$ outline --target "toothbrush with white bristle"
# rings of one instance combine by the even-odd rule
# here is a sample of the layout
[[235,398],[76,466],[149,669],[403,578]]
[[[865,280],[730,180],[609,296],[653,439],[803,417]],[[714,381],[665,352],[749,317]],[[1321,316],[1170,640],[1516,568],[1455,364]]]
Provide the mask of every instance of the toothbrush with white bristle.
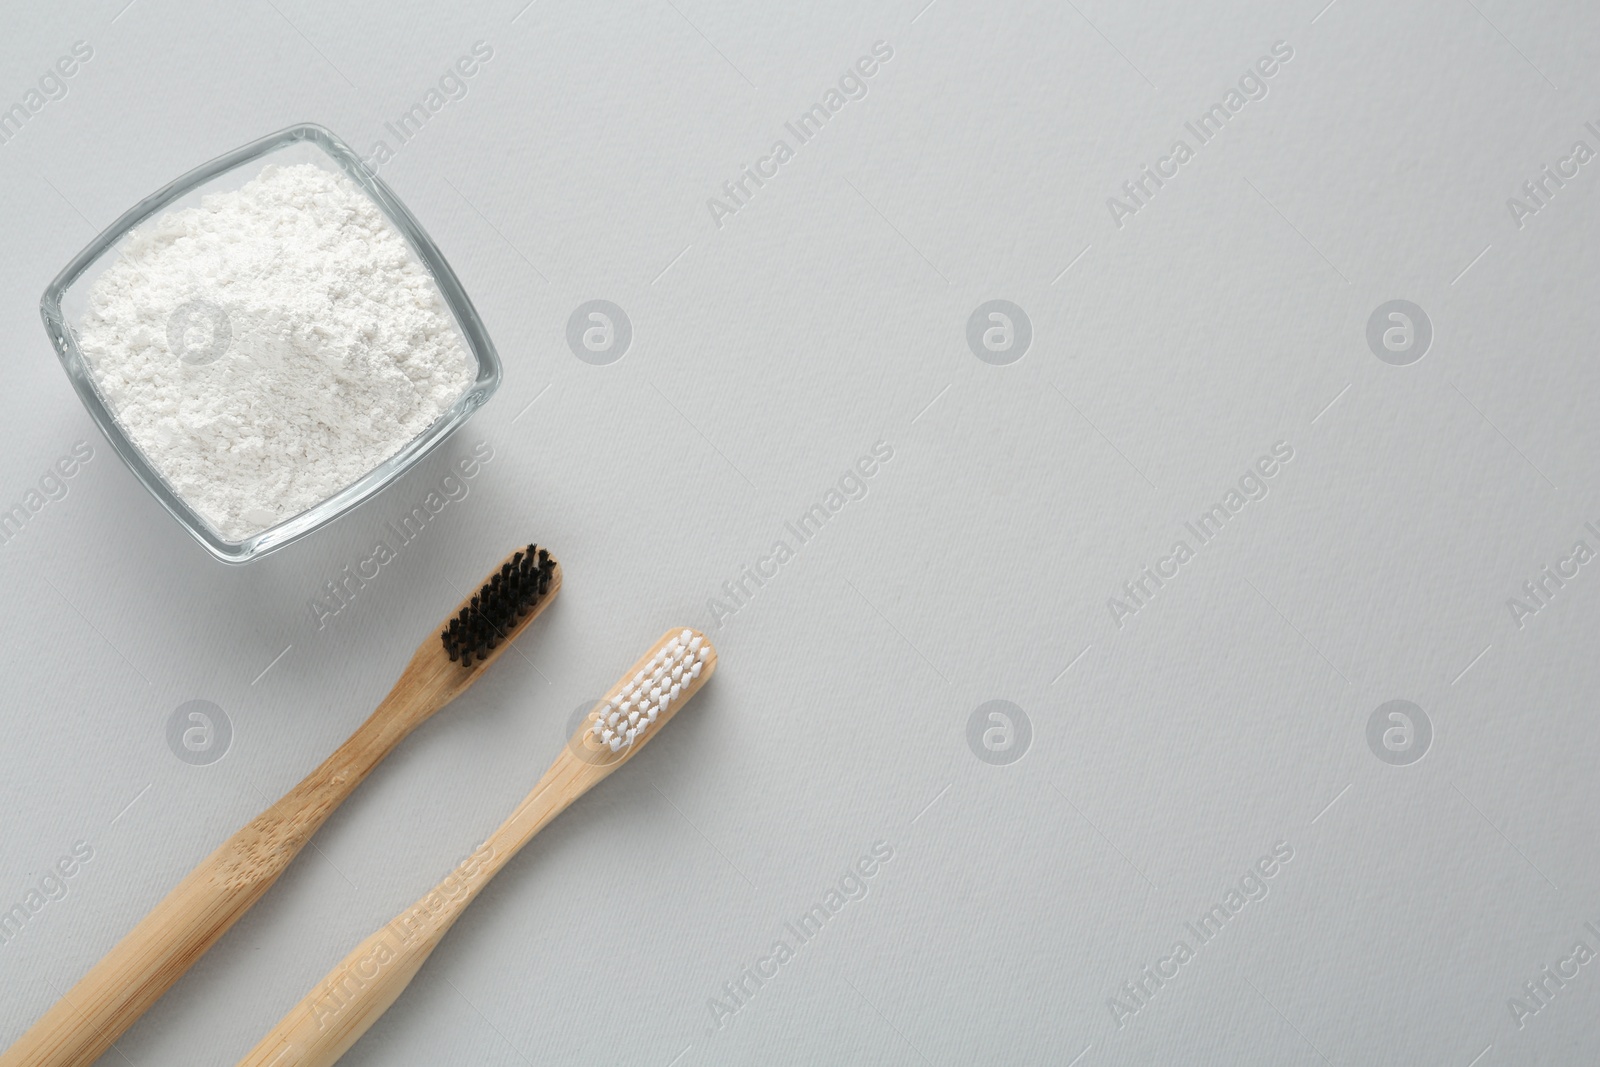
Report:
[[360,944],[239,1062],[239,1067],[331,1067],[397,999],[456,920],[502,867],[557,815],[637,753],[708,679],[716,668],[717,654],[702,633],[686,628],[668,632],[595,707],[530,794],[473,854],[419,901]]

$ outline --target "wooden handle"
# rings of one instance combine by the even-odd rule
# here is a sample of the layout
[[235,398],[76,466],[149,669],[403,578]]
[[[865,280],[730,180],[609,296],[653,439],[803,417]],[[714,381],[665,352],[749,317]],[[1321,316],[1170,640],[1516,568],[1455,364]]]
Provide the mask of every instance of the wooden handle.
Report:
[[405,989],[449,929],[486,884],[532,836],[615,767],[586,763],[569,751],[562,754],[516,811],[484,844],[419,901],[356,947],[239,1062],[239,1067],[330,1067],[376,1022]]
[[466,906],[498,868],[494,848],[486,843],[417,903],[358,945],[239,1062],[256,1067],[326,1067],[335,1063],[398,998]]
[[332,811],[423,718],[417,696],[403,680],[359,730],[281,800],[227,840],[197,866],[0,1058],[0,1067],[89,1067],[266,892]]

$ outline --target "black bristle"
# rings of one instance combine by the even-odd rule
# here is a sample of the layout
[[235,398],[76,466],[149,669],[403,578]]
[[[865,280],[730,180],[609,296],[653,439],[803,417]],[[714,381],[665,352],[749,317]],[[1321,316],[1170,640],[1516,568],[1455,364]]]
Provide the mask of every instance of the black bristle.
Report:
[[525,549],[520,549],[491,574],[468,602],[449,622],[440,635],[442,644],[450,659],[469,668],[488,659],[517,624],[535,608],[552,586],[555,563],[548,551],[530,543]]

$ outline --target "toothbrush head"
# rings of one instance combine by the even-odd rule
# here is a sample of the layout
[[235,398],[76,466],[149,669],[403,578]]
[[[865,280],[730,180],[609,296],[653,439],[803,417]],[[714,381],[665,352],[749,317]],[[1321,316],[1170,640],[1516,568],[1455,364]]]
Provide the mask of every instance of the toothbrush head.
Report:
[[592,764],[618,764],[629,757],[658,732],[677,711],[710,677],[716,668],[717,653],[702,633],[688,628],[669,630],[587,716],[573,740],[581,759]]
[[442,631],[440,638],[449,659],[469,669],[487,662],[551,601],[560,587],[561,577],[559,566],[546,550],[532,544],[516,551],[491,573],[477,593],[464,602]]

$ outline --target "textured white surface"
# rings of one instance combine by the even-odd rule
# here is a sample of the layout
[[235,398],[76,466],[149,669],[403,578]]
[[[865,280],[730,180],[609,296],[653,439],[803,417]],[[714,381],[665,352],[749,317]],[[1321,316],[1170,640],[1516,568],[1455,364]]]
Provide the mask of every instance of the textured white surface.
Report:
[[438,288],[378,206],[350,179],[311,164],[267,164],[239,189],[208,194],[197,207],[166,211],[132,233],[94,284],[80,328],[80,346],[116,418],[164,478],[224,536],[237,541],[310,508],[359,479],[437,421],[471,385],[477,371]]
[[[0,1042],[16,1036],[194,862],[327,754],[381,698],[412,649],[493,560],[530,539],[552,547],[566,573],[561,598],[463,700],[420,730],[339,811],[271,894],[118,1045],[134,1065],[231,1063],[345,951],[453,868],[523,795],[594,698],[668,625],[701,627],[719,649],[718,676],[636,761],[552,824],[475,905],[348,1064],[1291,1063],[1308,1065],[1590,1063],[1600,1051],[1600,972],[1590,963],[1519,1029],[1507,1004],[1600,924],[1600,779],[1595,778],[1600,580],[1586,564],[1519,627],[1507,603],[1600,525],[1596,277],[1599,174],[1586,164],[1518,227],[1506,202],[1600,127],[1600,11],[1574,2],[1008,3],[474,2],[447,8],[110,1],[14,11],[0,47],[0,100],[20,98],[80,38],[94,53],[0,151],[0,325],[8,346],[0,505],[24,499],[81,438],[96,452],[0,550],[5,742],[0,747],[0,904],[21,898],[81,840],[94,854],[0,951]],[[209,560],[95,438],[39,328],[38,294],[100,227],[176,174],[265,132],[319,120],[373,158],[461,275],[508,364],[503,390],[429,462],[334,526],[242,570]],[[209,766],[175,758],[166,722],[187,700],[211,700],[232,720],[231,749]],[[1381,760],[1366,739],[1373,712],[1396,698],[1415,702],[1433,726],[1427,756],[1405,767]],[[1425,358],[1396,367],[1368,346],[1368,319],[1393,299],[1420,305],[1433,326]],[[1007,367],[974,356],[967,320],[991,299],[1024,309],[1032,343]],[[1294,54],[1203,146],[1186,130],[1282,40]],[[894,52],[805,143],[785,129],[882,40]],[[1193,154],[1119,229],[1106,202],[1186,136]],[[1183,941],[1193,956],[1119,1029],[1108,1002]],[[788,940],[792,955],[717,1029],[709,1002]],[[1002,699],[1029,716],[1031,748],[1009,766],[978,759],[968,737],[1005,742]],[[1107,602],[1164,564],[1185,537],[1193,556],[1118,627]],[[380,537],[396,548],[319,627],[308,602],[370,558]],[[706,204],[747,167],[776,167],[720,227]],[[625,310],[632,339],[620,361],[596,366],[608,326],[594,299]],[[1249,500],[1204,544],[1186,528],[1233,489]],[[449,502],[402,544],[387,531],[449,480]],[[1209,941],[1187,931],[1232,892],[1245,903]],[[832,891],[844,902],[813,938],[787,932]],[[440,108],[401,141],[394,125],[433,90]],[[1254,490],[1244,480],[1280,441],[1294,453]],[[803,539],[791,530],[817,503],[830,515]],[[596,925],[594,901],[635,921]]]

